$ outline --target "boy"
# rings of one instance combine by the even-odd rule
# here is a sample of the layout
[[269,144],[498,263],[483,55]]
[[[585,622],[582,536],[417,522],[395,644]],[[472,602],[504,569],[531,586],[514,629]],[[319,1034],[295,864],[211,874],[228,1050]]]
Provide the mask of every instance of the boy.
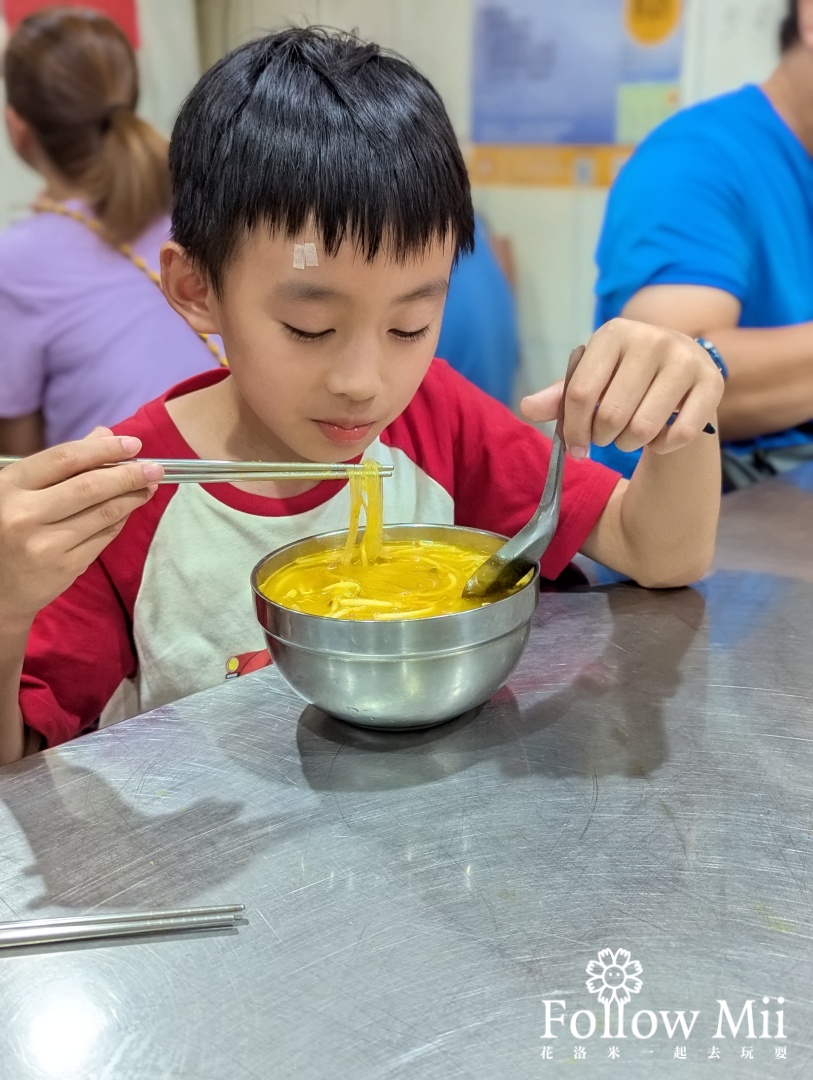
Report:
[[[168,300],[197,331],[222,334],[232,371],[207,373],[180,385],[118,428],[37,455],[0,472],[0,762],[73,737],[97,722],[136,713],[223,680],[228,658],[263,647],[246,586],[250,569],[265,552],[304,535],[347,526],[348,487],[340,482],[157,487],[161,469],[153,464],[101,465],[140,456],[339,461],[368,456],[396,465],[384,488],[386,521],[456,522],[511,534],[529,520],[544,485],[550,442],[432,357],[453,259],[472,245],[473,215],[464,165],[442,102],[412,66],[346,36],[311,30],[288,30],[241,47],[214,67],[191,93],[177,121],[170,152],[174,191],[173,240],[162,252],[162,282]],[[569,451],[559,531],[541,566],[554,579],[579,549],[650,587],[682,585],[705,572],[713,550],[720,490],[718,440],[699,433],[719,403],[723,381],[703,348],[674,332],[617,321],[595,334],[568,389],[565,435]],[[646,444],[643,463],[630,483],[585,457],[591,439],[633,448]],[[554,417],[561,391],[554,387],[525,401],[525,414],[536,421]]]

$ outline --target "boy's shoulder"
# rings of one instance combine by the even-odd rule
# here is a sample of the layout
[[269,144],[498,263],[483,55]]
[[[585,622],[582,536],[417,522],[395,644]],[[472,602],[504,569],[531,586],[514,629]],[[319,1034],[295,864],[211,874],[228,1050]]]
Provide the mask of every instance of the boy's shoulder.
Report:
[[480,389],[455,370],[444,360],[436,357],[432,361],[418,389],[404,412],[388,427],[388,431],[402,424],[410,427],[427,429],[440,438],[458,434],[464,426],[486,424],[500,428],[521,428],[526,426],[510,409]]
[[[99,561],[115,586],[127,610],[132,612],[140,588],[145,565],[152,543],[163,517],[178,491],[177,485],[160,485],[150,501],[130,517],[120,533],[99,556]],[[220,368],[198,374],[175,386],[159,397],[147,403],[129,418],[114,426],[112,430],[117,434],[135,436],[142,442],[142,448],[138,456],[151,459],[172,458],[192,458],[196,456],[184,439],[166,409],[166,403],[170,398],[198,390],[227,376],[227,372]]]
[[[523,421],[502,404],[481,391],[443,361],[435,359],[407,409],[382,433],[381,440],[404,453],[431,479],[452,497],[455,523],[510,536],[522,529],[535,511],[546,482],[552,441],[532,424]],[[599,517],[621,476],[590,459],[578,461],[568,457],[565,463],[560,524],[556,538],[543,562],[543,574],[554,580],[580,548]]]
[[530,428],[502,404],[481,390],[456,371],[444,360],[435,357],[409,405],[381,434],[381,441],[404,453],[448,488],[457,467],[472,456],[478,457],[490,446],[503,443],[507,439],[523,439]]

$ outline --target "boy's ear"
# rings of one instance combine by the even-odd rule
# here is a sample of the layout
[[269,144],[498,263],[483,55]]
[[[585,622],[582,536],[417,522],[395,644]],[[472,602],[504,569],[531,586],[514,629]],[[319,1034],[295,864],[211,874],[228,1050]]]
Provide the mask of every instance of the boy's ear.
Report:
[[170,304],[197,333],[220,334],[217,316],[219,308],[216,296],[209,281],[195,266],[184,249],[172,240],[163,245],[160,256],[162,290]]

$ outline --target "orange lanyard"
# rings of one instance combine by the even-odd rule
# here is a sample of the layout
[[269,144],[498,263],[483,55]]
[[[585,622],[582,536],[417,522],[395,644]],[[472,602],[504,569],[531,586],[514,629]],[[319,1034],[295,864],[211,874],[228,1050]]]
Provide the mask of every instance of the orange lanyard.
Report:
[[[33,205],[33,210],[38,213],[55,213],[76,221],[92,231],[126,258],[160,288],[161,284],[159,275],[151,269],[144,258],[136,254],[130,245],[125,243],[119,244],[111,243],[98,220],[66,205],[41,196]],[[198,335],[222,367],[228,367],[227,359],[221,352],[216,343],[211,340],[210,335],[202,334]]]

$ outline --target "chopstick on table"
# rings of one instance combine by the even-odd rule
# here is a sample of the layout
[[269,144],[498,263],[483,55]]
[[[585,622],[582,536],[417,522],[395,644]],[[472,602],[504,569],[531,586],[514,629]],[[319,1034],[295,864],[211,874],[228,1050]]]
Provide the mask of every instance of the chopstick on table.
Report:
[[[154,462],[162,466],[164,475],[160,483],[233,483],[247,481],[264,481],[345,479],[363,470],[360,464],[304,462],[269,462],[187,459],[160,459],[138,458],[132,460],[137,463]],[[20,461],[20,457],[0,456],[0,469]],[[393,465],[381,465],[380,472],[384,478],[393,474]],[[129,462],[118,462],[103,467],[113,468]]]
[[124,937],[165,932],[235,928],[244,911],[244,905],[228,905],[224,906],[125,913],[109,913],[28,920],[20,920],[0,923],[0,949],[24,946],[113,937]]

